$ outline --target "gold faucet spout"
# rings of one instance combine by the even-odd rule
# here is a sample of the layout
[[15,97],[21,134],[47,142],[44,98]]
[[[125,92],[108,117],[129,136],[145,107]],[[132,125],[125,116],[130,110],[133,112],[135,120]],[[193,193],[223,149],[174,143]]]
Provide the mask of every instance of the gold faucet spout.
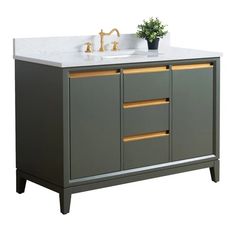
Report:
[[110,35],[114,32],[116,32],[118,37],[120,37],[120,34],[117,28],[114,28],[107,34]]
[[104,50],[105,52],[104,43],[104,36],[106,35],[110,35],[114,32],[116,32],[118,37],[120,37],[120,33],[118,29],[116,28],[114,28],[108,33],[103,32],[102,28],[99,34],[100,36],[100,46],[99,51],[103,52]]

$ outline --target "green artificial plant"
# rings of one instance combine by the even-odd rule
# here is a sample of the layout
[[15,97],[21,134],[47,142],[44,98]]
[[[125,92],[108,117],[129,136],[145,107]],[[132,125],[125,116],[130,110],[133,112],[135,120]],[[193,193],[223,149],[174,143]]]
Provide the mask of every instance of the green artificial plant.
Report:
[[140,24],[136,27],[138,28],[136,34],[139,38],[143,38],[150,42],[153,42],[155,39],[160,38],[161,38],[167,34],[169,32],[166,30],[166,26],[168,25],[164,25],[158,18],[151,17],[147,20],[143,20],[143,24]]

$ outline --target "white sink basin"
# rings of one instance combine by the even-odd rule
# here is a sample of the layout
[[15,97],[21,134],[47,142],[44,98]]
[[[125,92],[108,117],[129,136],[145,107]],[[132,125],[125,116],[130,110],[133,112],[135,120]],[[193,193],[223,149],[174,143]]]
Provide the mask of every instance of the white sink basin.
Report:
[[119,55],[105,55],[101,57],[104,59],[109,59],[122,58],[126,58],[131,57],[136,55],[134,54],[122,54],[124,55],[121,54]]
[[92,56],[99,57],[102,59],[118,59],[127,58],[145,56],[145,53],[140,51],[132,50],[121,50],[119,51],[114,51],[98,52],[94,52]]

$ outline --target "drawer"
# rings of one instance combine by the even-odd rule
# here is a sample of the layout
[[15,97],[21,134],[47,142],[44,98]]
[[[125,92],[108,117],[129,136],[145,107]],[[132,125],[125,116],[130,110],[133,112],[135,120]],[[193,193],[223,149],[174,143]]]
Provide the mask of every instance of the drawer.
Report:
[[[144,103],[143,102],[139,103],[135,102],[135,103],[125,103],[124,106],[124,129],[123,131],[125,136],[130,135],[132,135],[153,132],[165,130],[169,130],[169,101],[165,99],[161,99],[159,100],[154,100]],[[138,104],[140,104],[143,106],[138,106]],[[153,104],[158,104],[156,105],[151,105]],[[146,104],[151,104],[149,105]]]
[[165,67],[152,67],[150,68],[127,69],[123,69],[124,79],[124,102],[138,101],[143,100],[147,100],[163,98],[169,97],[170,83],[170,70]]
[[128,169],[141,167],[159,164],[169,162],[169,134],[164,132],[159,137],[154,135],[150,138],[141,139],[135,140],[128,140],[127,137],[125,142],[124,140],[124,169]]

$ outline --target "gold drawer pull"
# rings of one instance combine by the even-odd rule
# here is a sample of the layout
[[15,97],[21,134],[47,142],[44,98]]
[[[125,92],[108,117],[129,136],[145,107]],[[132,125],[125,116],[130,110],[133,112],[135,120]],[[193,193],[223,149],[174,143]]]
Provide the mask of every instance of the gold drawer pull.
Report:
[[142,140],[154,138],[167,136],[169,135],[169,131],[160,131],[162,132],[146,133],[148,134],[135,135],[123,137],[123,141],[126,142],[128,142]]
[[131,102],[127,102],[123,104],[123,108],[125,109],[130,108],[135,108],[140,107],[153,106],[158,105],[169,104],[169,98],[165,98],[163,99],[159,99],[149,100],[143,101]]
[[138,68],[124,69],[123,72],[125,74],[130,74],[145,73],[150,73],[157,72],[168,71],[170,70],[166,67],[168,66],[161,66],[159,67],[152,67],[142,68]]
[[172,70],[183,70],[196,69],[207,68],[211,68],[214,66],[210,63],[206,63],[202,64],[198,64],[182,65],[174,65],[172,66]]
[[115,75],[119,74],[119,70],[108,70],[104,71],[88,71],[74,72],[70,72],[69,74],[69,78],[73,79],[76,78],[82,78],[91,77],[104,76]]

